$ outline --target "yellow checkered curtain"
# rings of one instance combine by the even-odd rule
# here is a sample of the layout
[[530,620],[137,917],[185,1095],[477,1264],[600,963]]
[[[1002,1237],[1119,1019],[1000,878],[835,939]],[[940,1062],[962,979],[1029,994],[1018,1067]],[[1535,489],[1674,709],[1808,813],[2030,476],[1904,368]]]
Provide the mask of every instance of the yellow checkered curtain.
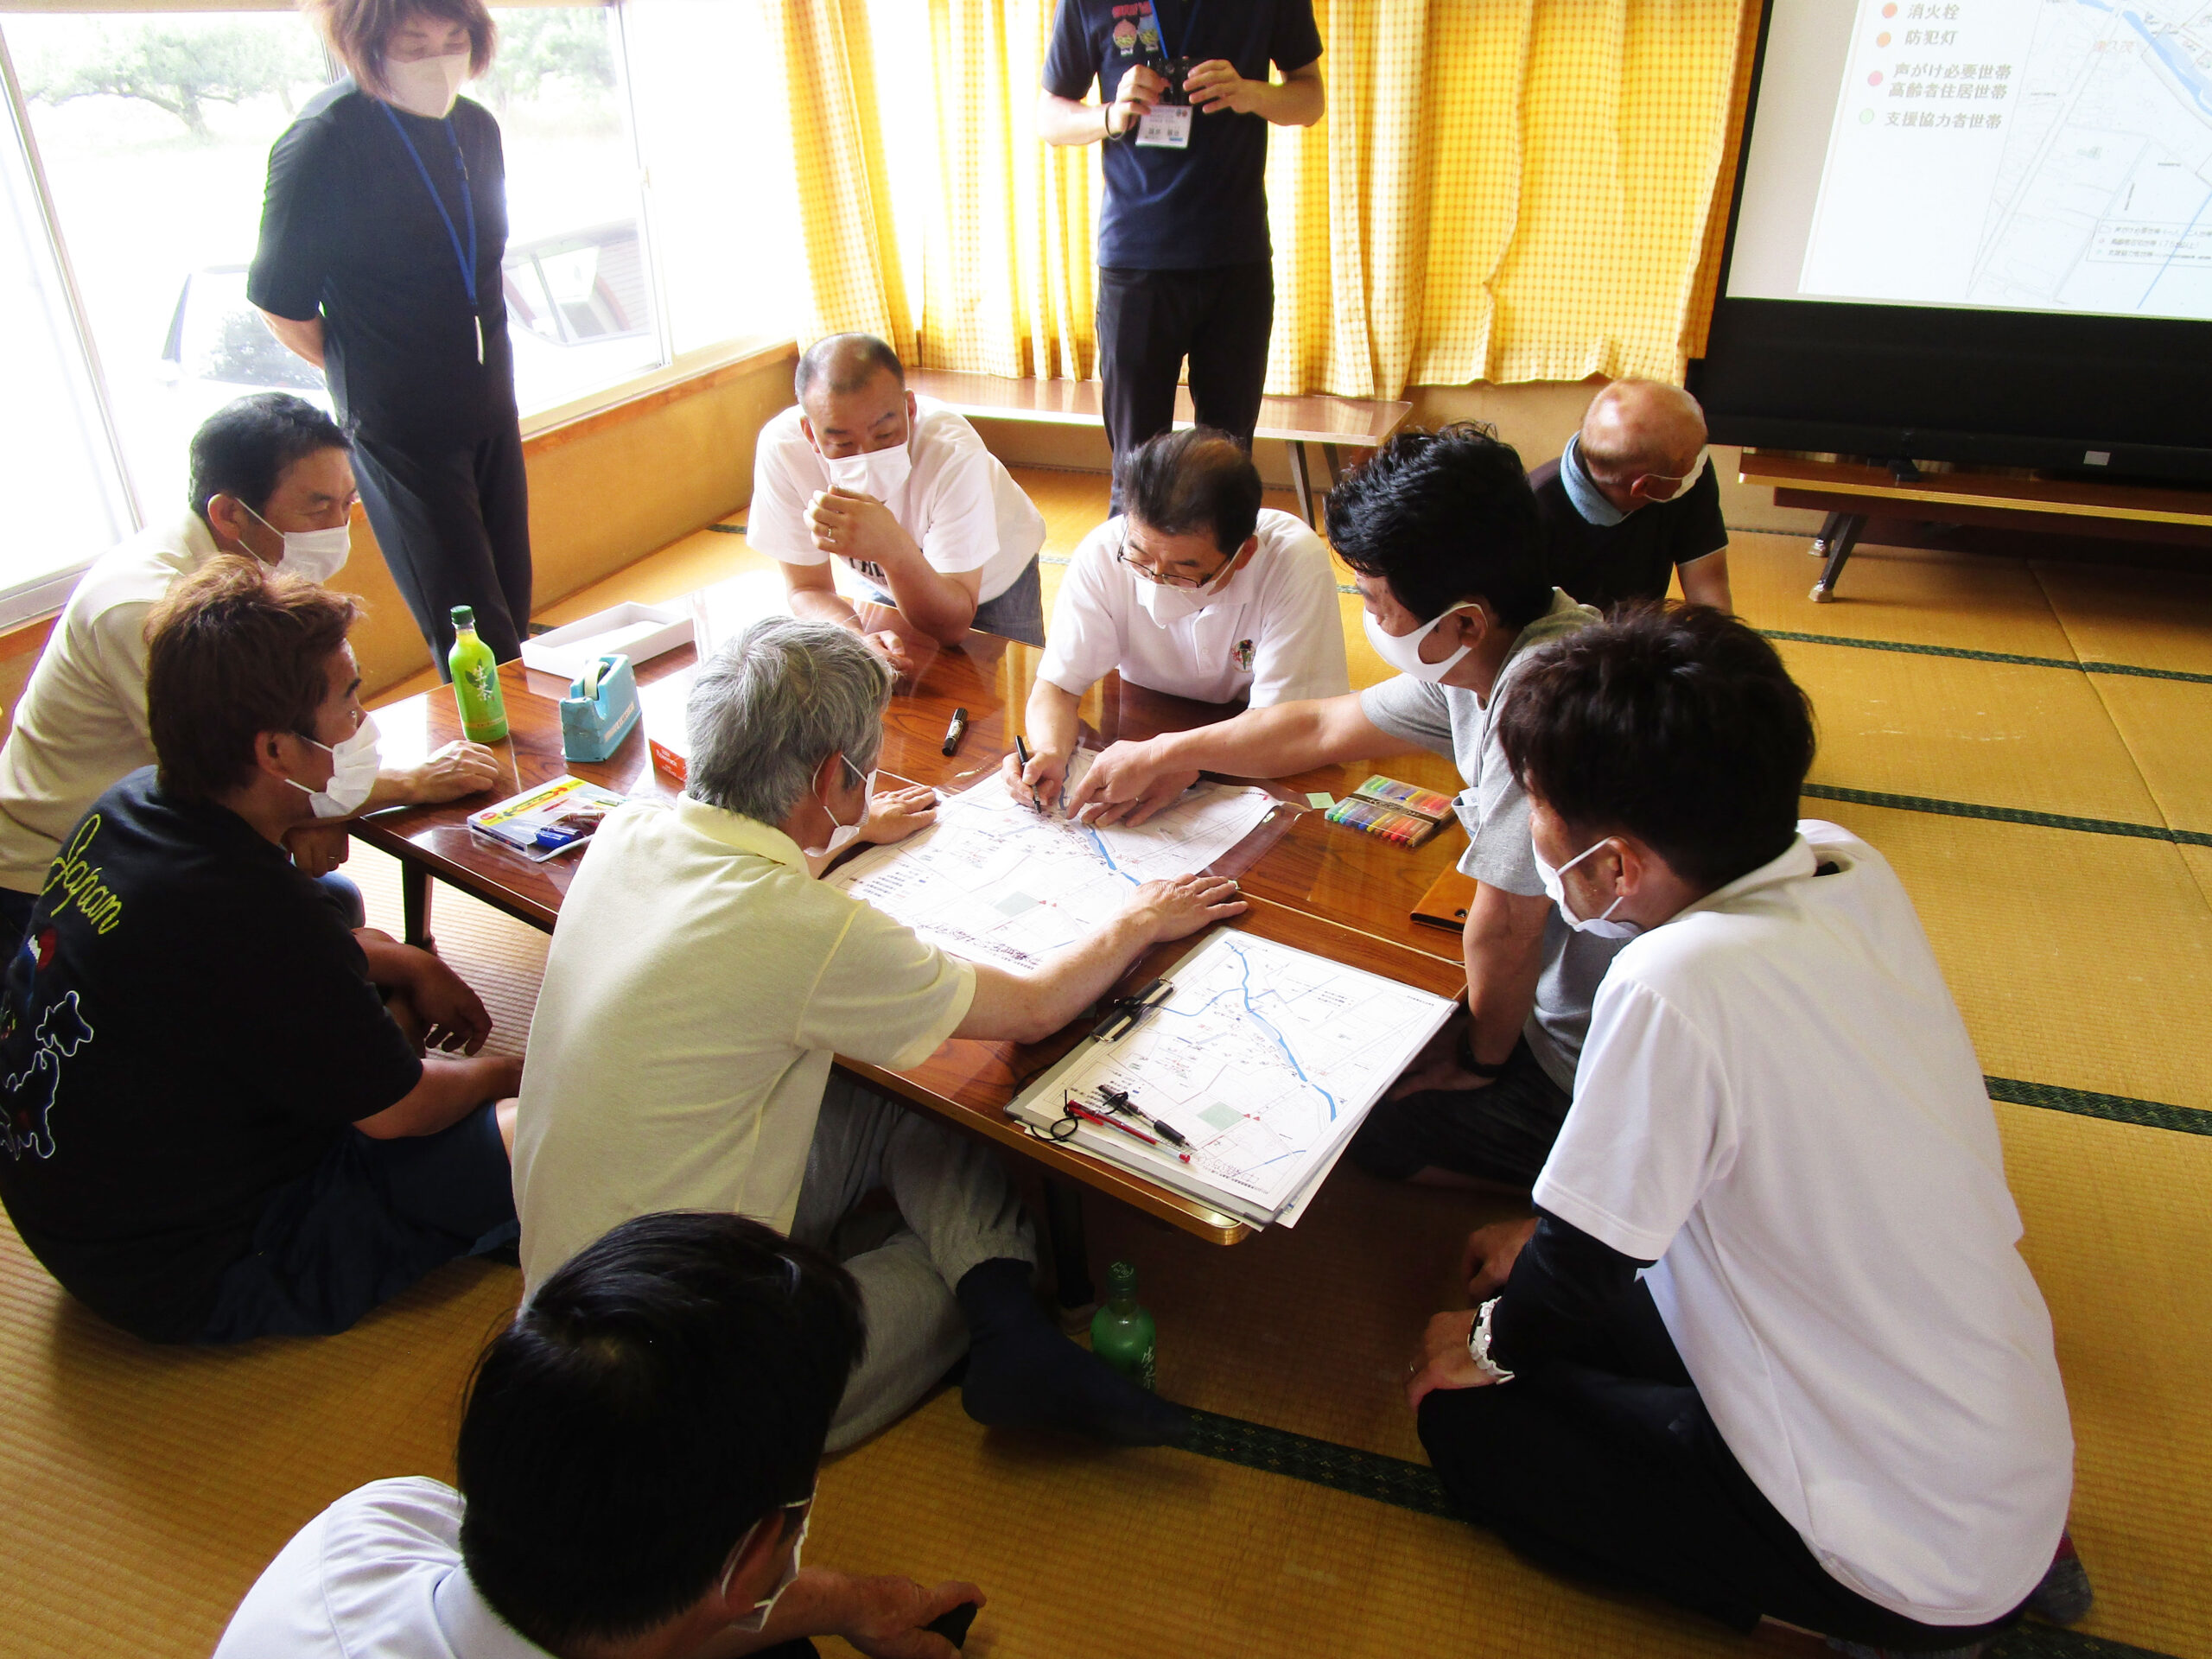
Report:
[[[1579,379],[1593,373],[1680,378],[1708,314],[1756,27],[1757,0],[1315,0],[1330,112],[1313,130],[1273,129],[1268,177],[1278,291],[1268,391],[1394,398],[1408,385]],[[1088,376],[1094,371],[1092,235],[1102,188],[1096,146],[1056,150],[1036,137],[1032,115],[1057,0],[928,0],[939,165],[925,245],[918,356],[922,365],[1013,376]],[[868,116],[863,0],[767,0],[784,16],[809,260],[824,326],[868,327],[861,313],[904,319],[879,143]]]
[[1521,142],[1516,92],[1536,0],[1315,0],[1329,111],[1314,129],[1274,130],[1268,176],[1277,277],[1277,310],[1267,389],[1281,396],[1321,391],[1351,397],[1396,397],[1409,381],[1454,383],[1485,378],[1496,310],[1489,287],[1514,233],[1518,202]]
[[1330,114],[1313,130],[1274,133],[1268,177],[1279,297],[1268,386],[1272,393],[1395,397],[1406,385],[1579,379],[1593,373],[1681,378],[1688,345],[1701,345],[1748,70],[1756,6],[1743,0],[1317,0]]
[[1522,82],[1522,172],[1513,238],[1491,286],[1498,313],[1484,378],[1498,382],[1577,379],[1592,374],[1648,376],[1679,381],[1685,369],[1684,340],[1705,249],[1708,215],[1728,143],[1743,7],[1735,0],[1560,0],[1536,7]]
[[764,0],[770,35],[782,54],[781,80],[787,92],[799,219],[814,310],[810,339],[839,332],[865,332],[887,340],[908,361],[914,358],[914,330],[898,252],[890,188],[884,157],[866,0]]
[[931,100],[937,113],[940,209],[927,215],[918,361],[924,366],[1017,377],[1089,378],[1095,365],[1093,232],[1103,182],[1096,148],[1046,146],[1036,134],[1033,113],[1058,0],[929,0],[934,85],[958,92]]
[[1705,232],[1704,245],[1686,314],[1682,346],[1685,359],[1700,358],[1705,354],[1713,308],[1717,295],[1744,130],[1750,104],[1759,19],[1759,6],[1751,3],[1742,7],[1734,75],[1723,150],[1719,160]]

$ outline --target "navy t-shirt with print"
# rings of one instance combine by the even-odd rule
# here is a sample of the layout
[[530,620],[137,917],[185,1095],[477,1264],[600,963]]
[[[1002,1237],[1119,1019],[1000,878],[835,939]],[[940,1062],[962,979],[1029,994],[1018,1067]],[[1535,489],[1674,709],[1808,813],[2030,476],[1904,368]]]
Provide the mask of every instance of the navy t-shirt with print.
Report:
[[390,1107],[416,1087],[423,1067],[368,978],[365,953],[318,887],[276,847],[226,808],[170,798],[147,766],[106,791],[63,844],[21,946],[7,966],[0,1011],[0,1197],[24,1243],[63,1286],[106,1319],[150,1340],[189,1340],[207,1325],[224,1272],[249,1251],[256,1223],[275,1191],[313,1172],[353,1122]]
[[[1101,267],[1145,270],[1194,269],[1263,262],[1271,257],[1264,188],[1268,123],[1262,116],[1224,111],[1194,112],[1188,149],[1139,147],[1133,133],[1106,142],[1103,161],[1107,189],[1099,226],[1096,260]],[[1111,100],[1129,68],[1143,63],[1157,69],[1166,59],[1226,60],[1247,79],[1267,80],[1271,63],[1287,73],[1314,63],[1323,51],[1310,0],[1061,0],[1042,75],[1045,90],[1067,99]]]
[[1625,601],[1664,600],[1675,568],[1726,549],[1729,538],[1721,508],[1717,469],[1709,461],[1701,474],[1676,499],[1643,505],[1611,527],[1589,524],[1577,512],[1555,460],[1529,474],[1545,537],[1548,580],[1571,597],[1604,611]]

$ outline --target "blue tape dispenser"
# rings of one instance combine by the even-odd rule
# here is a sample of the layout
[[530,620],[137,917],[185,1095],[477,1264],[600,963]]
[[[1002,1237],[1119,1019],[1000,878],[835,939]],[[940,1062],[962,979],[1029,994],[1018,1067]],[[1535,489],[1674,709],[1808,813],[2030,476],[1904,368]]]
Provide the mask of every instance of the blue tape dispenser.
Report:
[[610,758],[639,720],[639,706],[632,664],[625,654],[609,653],[594,659],[560,704],[563,758],[569,762],[599,762]]

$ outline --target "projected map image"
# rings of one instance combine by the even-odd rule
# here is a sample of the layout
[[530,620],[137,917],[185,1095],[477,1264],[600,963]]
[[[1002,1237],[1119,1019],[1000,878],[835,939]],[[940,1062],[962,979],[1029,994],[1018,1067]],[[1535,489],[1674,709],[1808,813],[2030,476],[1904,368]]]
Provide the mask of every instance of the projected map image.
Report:
[[2212,319],[2212,0],[1958,0],[1955,4],[1861,0],[1799,283],[1800,296],[1924,304]]
[[2202,316],[2212,265],[2212,3],[2107,5],[2074,0],[2069,4],[2040,6],[2035,40],[2016,78],[2015,111],[1966,300],[1983,306]]

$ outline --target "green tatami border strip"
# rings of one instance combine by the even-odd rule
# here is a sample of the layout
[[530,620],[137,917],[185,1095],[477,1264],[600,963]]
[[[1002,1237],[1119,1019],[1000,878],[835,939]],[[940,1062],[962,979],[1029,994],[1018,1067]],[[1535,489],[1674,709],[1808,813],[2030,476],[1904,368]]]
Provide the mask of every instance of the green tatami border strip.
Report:
[[2172,1659],[2163,1652],[2038,1623],[2024,1622],[1985,1645],[1982,1659]]
[[1246,1467],[1272,1472],[1423,1514],[1449,1518],[1455,1515],[1439,1477],[1430,1466],[1192,1408],[1197,1433],[1179,1449]]
[[[1197,1408],[1188,1408],[1197,1427],[1194,1436],[1179,1449],[1237,1465],[1270,1472],[1427,1515],[1457,1519],[1438,1474],[1427,1465]],[[2172,1659],[2163,1653],[2039,1624],[2024,1623],[1984,1646],[1984,1659]]]
[[714,523],[705,528],[713,532],[742,536],[747,533],[747,526],[743,524],[723,523]]
[[1951,817],[1992,821],[2130,838],[2149,839],[2195,846],[2212,847],[2212,834],[2172,829],[2164,826],[2045,813],[2023,809],[1994,806],[1809,783],[1803,785],[1801,793],[1810,798]]
[[2150,1128],[2202,1135],[2212,1135],[2212,1110],[1993,1076],[1984,1076],[1985,1090],[1993,1100]]
[[2091,673],[2169,680],[2191,683],[2212,684],[2212,674],[2160,669],[2098,660],[2058,658],[1904,642],[1833,636],[1764,627],[1757,631],[1770,639],[2024,666],[2046,667]]

